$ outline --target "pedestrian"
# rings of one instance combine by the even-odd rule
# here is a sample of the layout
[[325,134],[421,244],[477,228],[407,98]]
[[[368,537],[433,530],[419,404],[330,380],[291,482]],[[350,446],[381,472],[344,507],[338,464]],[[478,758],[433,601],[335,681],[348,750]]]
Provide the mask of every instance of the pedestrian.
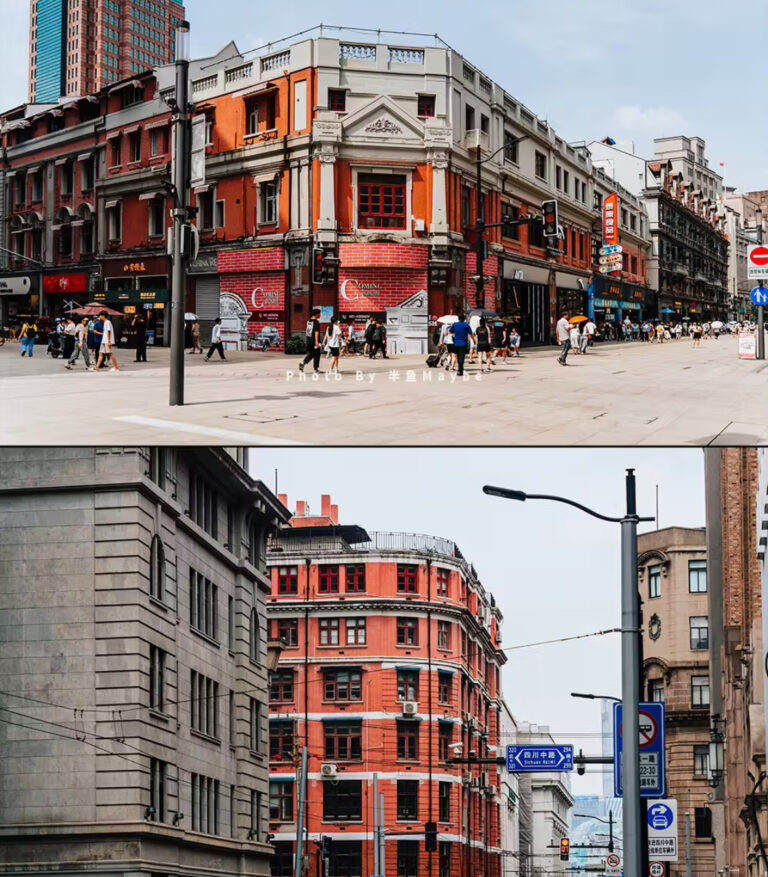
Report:
[[587,337],[587,344],[583,352],[585,353],[587,352],[586,348],[593,346],[594,342],[594,338],[597,330],[597,328],[593,320],[589,318],[584,327],[584,330]]
[[580,344],[580,335],[578,323],[570,324],[570,337],[571,347],[576,355],[581,353]]
[[463,313],[459,313],[459,320],[452,326],[458,371],[456,376],[463,376],[465,359],[468,351],[470,339],[477,340],[469,323],[467,322]]
[[373,333],[373,340],[370,355],[371,360],[375,358],[377,353],[381,350],[383,359],[387,359],[388,357],[386,349],[386,327],[383,321],[376,321]]
[[521,342],[521,337],[515,324],[511,324],[511,329],[507,343],[508,349],[514,357],[519,358],[519,349]]
[[333,316],[326,331],[324,339],[324,347],[330,354],[332,358],[330,369],[330,373],[340,373],[338,369],[342,334],[338,322],[338,318]]
[[191,353],[203,353],[203,349],[200,343],[200,323],[195,319],[192,323],[190,328],[191,332],[192,348]]
[[62,326],[60,337],[62,354],[63,358],[68,360],[72,356],[75,346],[75,341],[76,325],[70,315],[62,320],[60,325]]
[[376,321],[371,317],[369,317],[364,328],[364,335],[365,343],[364,345],[363,354],[369,356],[373,347],[375,330],[376,330]]
[[656,334],[657,340],[660,344],[663,343],[664,337],[664,327],[661,322],[656,325]]
[[320,370],[319,365],[322,352],[322,346],[320,342],[320,328],[319,319],[321,312],[320,308],[313,308],[311,318],[307,323],[305,335],[305,339],[307,350],[304,360],[299,365],[299,370],[303,372],[306,364],[312,361],[314,372],[319,374]]
[[185,320],[184,325],[184,345],[185,351],[190,350],[192,347],[193,341],[192,343],[191,324],[189,321]]
[[204,361],[210,361],[214,351],[217,351],[221,360],[226,360],[224,353],[223,343],[221,339],[221,317],[215,319],[215,322],[212,331],[211,340],[211,344],[207,354],[204,358]]
[[453,323],[446,323],[444,326],[444,331],[442,337],[443,342],[447,351],[446,370],[453,370],[456,366],[456,350],[454,342]]
[[65,367],[70,370],[79,357],[82,352],[84,361],[87,370],[92,370],[91,362],[88,347],[88,317],[84,316],[76,327],[75,332],[75,344],[74,349]]
[[693,345],[694,348],[700,348],[703,330],[701,325],[697,323],[692,325]]
[[23,324],[20,335],[21,337],[21,356],[23,357],[28,354],[31,359],[33,356],[34,344],[37,336],[38,328],[34,318],[31,318]]
[[484,359],[487,363],[487,369],[490,374],[492,362],[491,334],[485,318],[481,316],[476,332],[476,345],[478,354],[478,358],[481,374],[483,370]]
[[136,338],[136,353],[135,362],[147,362],[147,322],[142,310],[138,312],[134,318],[132,325]]
[[110,371],[115,371],[119,370],[118,365],[114,351],[115,339],[115,334],[113,324],[108,320],[106,311],[102,311],[99,316],[102,323],[101,331],[102,335],[96,369],[97,371],[105,362],[105,358],[109,357],[112,363]]
[[568,320],[568,311],[561,313],[561,317],[556,326],[556,334],[558,342],[562,349],[557,361],[563,366],[567,365],[567,356],[571,345],[570,336],[571,326]]
[[493,353],[491,361],[494,365],[496,356],[499,355],[506,359],[506,331],[502,317],[494,321],[493,328]]

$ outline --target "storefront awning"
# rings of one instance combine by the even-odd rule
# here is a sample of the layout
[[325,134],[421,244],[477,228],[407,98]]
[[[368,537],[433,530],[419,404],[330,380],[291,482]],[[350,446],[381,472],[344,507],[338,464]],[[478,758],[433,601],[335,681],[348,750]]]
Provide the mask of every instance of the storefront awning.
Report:
[[509,280],[517,280],[524,283],[532,283],[546,285],[549,283],[549,269],[544,267],[534,266],[524,263],[520,263],[505,259],[503,262],[503,278]]
[[105,202],[104,207],[103,208],[108,209],[116,207],[120,205],[122,201],[118,200],[112,200]]
[[[581,291],[586,288],[589,276],[585,275],[577,275],[562,271],[556,271],[556,286],[563,288]],[[578,285],[581,280],[582,286]]]

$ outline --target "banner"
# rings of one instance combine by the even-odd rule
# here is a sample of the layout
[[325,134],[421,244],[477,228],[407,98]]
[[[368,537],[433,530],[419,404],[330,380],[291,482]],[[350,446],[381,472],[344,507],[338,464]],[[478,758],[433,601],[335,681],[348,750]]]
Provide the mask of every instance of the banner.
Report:
[[604,245],[611,246],[619,244],[618,221],[618,193],[614,192],[605,198],[603,204],[603,241]]

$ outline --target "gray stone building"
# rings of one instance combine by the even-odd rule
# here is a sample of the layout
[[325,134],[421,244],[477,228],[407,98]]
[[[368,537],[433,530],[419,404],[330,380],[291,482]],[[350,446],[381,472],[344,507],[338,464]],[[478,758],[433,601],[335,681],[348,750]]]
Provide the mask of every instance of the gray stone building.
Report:
[[0,449],[0,807],[0,872],[48,875],[66,869],[70,874],[267,875],[271,849],[267,838],[266,682],[269,659],[276,657],[266,638],[266,539],[288,516],[272,492],[246,474],[243,450],[136,448]]

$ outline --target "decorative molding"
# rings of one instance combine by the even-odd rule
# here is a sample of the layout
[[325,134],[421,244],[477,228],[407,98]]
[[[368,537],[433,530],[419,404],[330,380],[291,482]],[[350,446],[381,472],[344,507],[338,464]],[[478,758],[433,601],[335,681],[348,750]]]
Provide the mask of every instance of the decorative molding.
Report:
[[655,612],[649,620],[648,629],[648,634],[651,640],[656,641],[660,636],[662,627],[661,620]]
[[399,135],[403,133],[402,128],[389,118],[379,117],[378,119],[371,123],[364,129],[366,133],[379,133],[393,135]]

